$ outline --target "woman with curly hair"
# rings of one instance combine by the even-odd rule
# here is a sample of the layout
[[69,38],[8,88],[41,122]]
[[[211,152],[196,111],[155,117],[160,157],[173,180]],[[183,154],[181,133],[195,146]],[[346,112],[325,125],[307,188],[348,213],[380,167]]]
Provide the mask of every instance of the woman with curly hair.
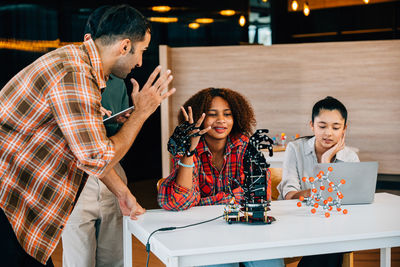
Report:
[[[243,191],[242,187],[245,177],[243,170],[243,158],[251,135],[256,123],[253,109],[249,103],[241,94],[229,89],[208,88],[200,91],[185,102],[178,117],[179,125],[187,120],[190,124],[196,122],[196,127],[200,127],[200,136],[192,137],[190,149],[188,155],[182,156],[176,156],[173,160],[174,166],[170,175],[161,183],[158,194],[158,202],[161,207],[167,210],[184,210],[199,205],[227,204],[232,198],[232,192],[238,203],[243,197]],[[272,260],[256,261],[243,263],[245,267],[268,266],[284,266],[282,258]],[[218,266],[236,266],[231,264],[217,265]],[[239,186],[236,181],[240,182]]]

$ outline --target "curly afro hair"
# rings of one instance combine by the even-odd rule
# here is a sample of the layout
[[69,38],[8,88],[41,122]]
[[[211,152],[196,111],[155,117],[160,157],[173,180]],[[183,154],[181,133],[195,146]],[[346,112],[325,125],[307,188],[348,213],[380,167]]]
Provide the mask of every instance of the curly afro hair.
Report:
[[[200,91],[191,97],[184,103],[183,107],[187,110],[190,105],[192,108],[194,121],[197,121],[200,117],[202,113],[207,114],[212,102],[213,98],[218,96],[226,100],[228,103],[232,112],[234,122],[231,134],[243,134],[250,137],[251,136],[256,125],[255,115],[252,107],[246,98],[237,92],[230,89],[224,88],[207,88]],[[183,123],[185,119],[182,113],[183,112],[179,112],[178,118],[179,124]]]

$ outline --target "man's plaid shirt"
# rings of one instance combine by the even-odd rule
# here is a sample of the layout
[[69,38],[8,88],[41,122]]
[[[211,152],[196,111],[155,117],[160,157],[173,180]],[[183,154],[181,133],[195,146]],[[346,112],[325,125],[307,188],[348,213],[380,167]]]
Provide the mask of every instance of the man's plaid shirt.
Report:
[[197,205],[203,205],[224,204],[229,202],[232,198],[229,187],[230,187],[238,202],[243,198],[243,191],[236,181],[243,183],[245,178],[242,164],[244,155],[249,139],[246,135],[232,136],[231,134],[228,138],[224,154],[224,161],[222,170],[218,171],[212,164],[212,155],[203,138],[202,138],[197,147],[193,159],[195,167],[193,169],[193,185],[191,189],[188,189],[179,185],[174,181],[179,167],[178,163],[179,157],[173,158],[174,164],[173,171],[163,182],[160,186],[158,194],[158,202],[161,207],[168,210],[184,210]]
[[48,260],[59,240],[63,228],[72,209],[78,189],[86,180],[85,173],[99,177],[104,171],[106,166],[112,159],[115,153],[113,144],[106,136],[100,111],[101,91],[105,84],[100,56],[93,41],[89,40],[80,46],[71,45],[60,48],[43,56],[17,74],[0,92],[0,204],[13,228],[18,240],[27,253],[43,263]]

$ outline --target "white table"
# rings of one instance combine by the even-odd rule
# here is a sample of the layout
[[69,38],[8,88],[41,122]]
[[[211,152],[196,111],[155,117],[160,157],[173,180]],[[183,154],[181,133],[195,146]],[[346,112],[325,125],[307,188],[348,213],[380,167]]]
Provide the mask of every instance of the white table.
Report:
[[[150,242],[152,252],[164,263],[169,267],[182,266],[189,266],[279,258],[381,248],[381,266],[390,266],[390,248],[400,246],[400,197],[386,193],[377,193],[373,204],[342,206],[350,210],[347,215],[334,212],[329,218],[325,218],[321,209],[314,215],[310,213],[310,207],[305,206],[297,207],[295,200],[273,201],[270,214],[278,220],[270,225],[228,224],[221,219],[212,222],[189,228],[167,232],[159,232],[152,236]],[[131,220],[127,217],[124,218],[124,266],[132,266],[132,249],[131,234],[135,235],[144,245],[151,231],[162,227],[175,226],[181,226],[212,218],[222,214],[223,206],[211,206],[195,207],[183,212],[173,212],[161,210],[149,210],[136,221]]]

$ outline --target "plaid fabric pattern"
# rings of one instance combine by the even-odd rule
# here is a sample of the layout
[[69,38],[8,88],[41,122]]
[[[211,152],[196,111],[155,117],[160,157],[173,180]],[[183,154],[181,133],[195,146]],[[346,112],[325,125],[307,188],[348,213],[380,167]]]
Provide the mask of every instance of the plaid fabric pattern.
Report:
[[0,204],[12,226],[18,240],[27,253],[42,263],[46,263],[60,239],[61,232],[73,207],[78,188],[87,181],[85,173],[98,177],[115,155],[114,146],[106,136],[100,111],[101,89],[106,87],[100,57],[94,42],[90,40],[80,46],[70,45],[53,51],[43,56],[17,74],[0,92]]
[[243,135],[237,136],[228,136],[227,144],[225,150],[224,161],[222,170],[218,171],[212,164],[212,155],[203,138],[202,138],[197,147],[193,159],[195,166],[193,169],[193,186],[190,190],[177,184],[175,180],[179,166],[178,163],[179,157],[175,157],[173,160],[174,165],[172,173],[166,178],[160,186],[158,194],[158,202],[161,207],[167,210],[184,210],[197,205],[204,205],[225,204],[229,202],[232,197],[229,190],[230,186],[237,202],[243,198],[243,190],[234,179],[243,184],[245,178],[242,164],[245,151],[249,140],[247,136]]

